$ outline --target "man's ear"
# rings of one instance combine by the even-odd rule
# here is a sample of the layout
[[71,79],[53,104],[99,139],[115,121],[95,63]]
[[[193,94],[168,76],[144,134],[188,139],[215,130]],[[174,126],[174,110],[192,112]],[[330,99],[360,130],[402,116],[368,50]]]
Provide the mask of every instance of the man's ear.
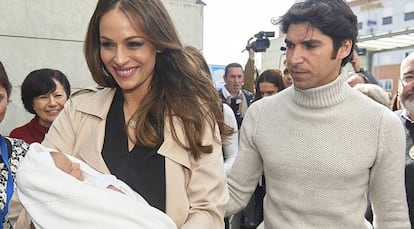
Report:
[[352,40],[348,39],[349,40],[344,40],[341,45],[338,51],[337,57],[340,59],[344,59],[345,58],[349,55],[352,50]]

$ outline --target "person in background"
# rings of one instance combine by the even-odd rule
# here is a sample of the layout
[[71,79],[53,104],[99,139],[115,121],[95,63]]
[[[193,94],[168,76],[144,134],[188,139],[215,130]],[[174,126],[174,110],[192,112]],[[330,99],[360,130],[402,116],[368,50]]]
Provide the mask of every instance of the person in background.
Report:
[[354,73],[350,73],[349,78],[348,76],[347,83],[352,87],[353,87],[358,84],[363,84],[368,83],[369,80],[368,79],[364,74],[360,72],[358,73],[352,72]]
[[240,64],[236,63],[231,63],[226,66],[224,76],[223,76],[225,84],[223,88],[219,90],[219,95],[223,102],[228,104],[232,108],[236,118],[238,124],[238,128],[240,128],[243,118],[246,112],[248,107],[252,103],[254,98],[252,93],[244,89],[241,88],[244,83],[244,73],[243,68]]
[[42,69],[35,70],[29,73],[24,80],[21,87],[21,99],[26,110],[30,113],[35,115],[30,122],[14,129],[9,133],[10,137],[19,138],[24,140],[28,143],[38,142],[42,142],[46,133],[47,133],[51,124],[61,111],[70,95],[70,84],[66,76],[60,70],[44,68]]
[[[295,3],[279,20],[282,31],[285,35],[287,65],[294,84],[276,95],[255,102],[250,106],[244,119],[240,134],[239,152],[228,179],[230,199],[227,205],[226,215],[239,211],[246,205],[256,187],[259,177],[264,173],[266,181],[266,195],[264,199],[264,228],[410,228],[404,184],[404,138],[402,124],[389,108],[372,101],[346,83],[348,75],[343,68],[349,60],[355,45],[358,33],[357,18],[344,0],[306,0]],[[373,226],[364,217],[367,206],[367,191],[370,195],[374,214]]]
[[[228,140],[227,142],[223,142],[223,146],[222,148],[224,160],[224,167],[227,176],[230,172],[238,152],[238,139],[239,141],[238,132],[238,128],[236,119],[234,114],[232,110],[228,104],[222,102],[223,113],[224,119],[225,124],[232,128],[233,132],[232,136]],[[185,47],[196,60],[200,65],[202,70],[206,73],[210,80],[212,80],[211,72],[207,63],[203,55],[200,50],[192,46],[187,45]],[[230,219],[233,217],[226,217],[224,220],[226,229],[230,227]]]
[[[234,114],[232,110],[228,104],[222,102],[223,115],[225,124],[233,130],[233,134],[229,137],[227,142],[223,142],[223,150],[224,164],[226,175],[230,174],[231,169],[238,152],[238,139],[239,141],[238,132],[238,128],[236,119]],[[210,69],[201,51],[193,46],[187,45],[185,47],[200,65],[202,70],[205,72],[213,84],[213,82],[211,74]]]
[[387,107],[389,107],[390,102],[390,98],[388,93],[380,86],[376,84],[364,83],[360,84],[358,84],[354,86],[354,89],[356,89],[369,97],[375,101]]
[[229,139],[228,138],[227,142],[223,142],[223,148],[224,166],[226,174],[227,175],[229,174],[233,165],[238,152],[238,143],[239,139],[237,121],[233,112],[229,105],[225,103],[223,103],[223,109],[224,121],[226,125],[233,129],[233,133]]
[[[406,138],[406,164],[414,162],[414,154],[410,154],[410,150],[414,144],[414,95],[414,52],[406,57],[401,63],[400,68],[400,79],[401,83],[398,88],[398,93],[402,107],[403,108],[394,112],[399,118],[405,128]],[[411,152],[414,153],[414,151]]]
[[401,103],[399,97],[398,93],[395,93],[392,97],[390,103],[390,108],[392,111],[396,111],[402,109]]
[[[20,139],[18,139],[0,136],[0,152],[1,156],[0,161],[0,212],[1,228],[8,229],[13,228],[22,209],[22,205],[12,203],[12,198],[14,198],[16,172],[21,160],[22,160],[29,148],[29,144]],[[0,123],[2,122],[6,114],[12,87],[2,62],[0,62]]]
[[[362,67],[361,66],[359,59],[359,56],[357,51],[356,49],[358,48],[355,48],[352,53],[351,59],[350,61],[354,70],[355,73],[358,73],[353,75],[353,78],[359,78],[357,79],[353,79],[355,82],[364,83],[378,84],[377,80],[376,79],[373,74],[366,69]],[[356,85],[356,83],[353,83],[353,85]]]
[[283,73],[283,81],[286,88],[292,85],[293,83],[292,79],[289,72],[288,68],[284,68]]
[[[247,90],[242,88],[244,81],[244,73],[243,68],[240,64],[236,63],[231,63],[226,66],[224,76],[223,76],[225,84],[223,88],[219,90],[219,95],[223,102],[228,104],[231,108],[236,118],[237,122],[238,129],[240,129],[245,114],[250,104],[254,101],[254,97],[252,93]],[[254,209],[254,197],[252,198],[253,204],[248,205],[250,206],[242,211],[236,212],[229,217],[230,219],[231,228],[238,228],[243,226],[241,224],[250,226],[255,226],[254,217],[256,213]],[[253,50],[249,49],[250,54]]]
[[226,177],[223,164],[222,145],[233,132],[224,122],[221,102],[216,90],[199,64],[181,43],[172,20],[161,0],[144,1],[140,0],[99,0],[88,25],[84,49],[86,61],[93,78],[98,85],[74,93],[50,128],[42,143],[45,147],[66,153],[80,159],[101,173],[112,174],[124,182],[146,199],[149,204],[170,216],[178,228],[223,228],[225,206],[228,200]]
[[255,88],[255,81],[258,75],[258,71],[256,67],[255,66],[255,54],[254,49],[250,47],[252,42],[254,42],[249,40],[248,45],[247,43],[246,49],[248,52],[248,59],[245,65],[244,74],[244,82],[242,85],[242,89],[244,89],[254,94],[256,93]]
[[398,88],[398,94],[402,107],[402,109],[394,111],[394,112],[399,118],[404,127],[406,139],[405,152],[406,152],[405,157],[405,177],[406,193],[409,211],[410,220],[412,225],[414,225],[414,146],[413,148],[414,142],[414,52],[412,52],[401,62],[400,69],[400,79],[401,83]]
[[255,99],[256,101],[262,98],[263,97],[269,96],[277,93],[285,89],[285,86],[283,80],[282,72],[278,69],[268,69],[270,70],[266,70],[260,74],[256,81],[256,90]]

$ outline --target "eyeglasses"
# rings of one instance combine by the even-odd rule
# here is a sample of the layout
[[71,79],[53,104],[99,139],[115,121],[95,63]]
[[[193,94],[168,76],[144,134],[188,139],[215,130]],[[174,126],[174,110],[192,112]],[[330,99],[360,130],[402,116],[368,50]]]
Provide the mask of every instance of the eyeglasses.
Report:
[[407,75],[409,76],[405,76],[401,79],[400,77],[400,79],[403,84],[403,85],[413,83],[414,81],[414,75]]

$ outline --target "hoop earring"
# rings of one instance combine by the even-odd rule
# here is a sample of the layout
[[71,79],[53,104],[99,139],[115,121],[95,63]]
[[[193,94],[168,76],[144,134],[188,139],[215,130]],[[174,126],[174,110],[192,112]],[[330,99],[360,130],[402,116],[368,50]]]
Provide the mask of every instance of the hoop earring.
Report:
[[111,78],[112,77],[110,73],[107,71],[105,67],[102,67],[102,72],[103,70],[104,74],[107,78]]

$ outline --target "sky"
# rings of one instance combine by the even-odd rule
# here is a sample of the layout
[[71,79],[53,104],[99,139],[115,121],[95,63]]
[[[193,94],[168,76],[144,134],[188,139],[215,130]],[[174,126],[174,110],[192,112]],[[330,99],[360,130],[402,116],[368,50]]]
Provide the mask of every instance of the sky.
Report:
[[[290,6],[294,3],[294,0],[284,0],[280,1],[272,0],[203,0],[206,5],[204,8],[204,44],[203,53],[209,65],[226,65],[232,62],[238,62],[244,66],[248,58],[248,51],[241,52],[245,47],[249,38],[250,38],[260,31],[274,31],[278,37],[279,25],[273,25],[271,22],[272,17],[277,19],[287,11]],[[261,55],[256,54],[256,59]]]

